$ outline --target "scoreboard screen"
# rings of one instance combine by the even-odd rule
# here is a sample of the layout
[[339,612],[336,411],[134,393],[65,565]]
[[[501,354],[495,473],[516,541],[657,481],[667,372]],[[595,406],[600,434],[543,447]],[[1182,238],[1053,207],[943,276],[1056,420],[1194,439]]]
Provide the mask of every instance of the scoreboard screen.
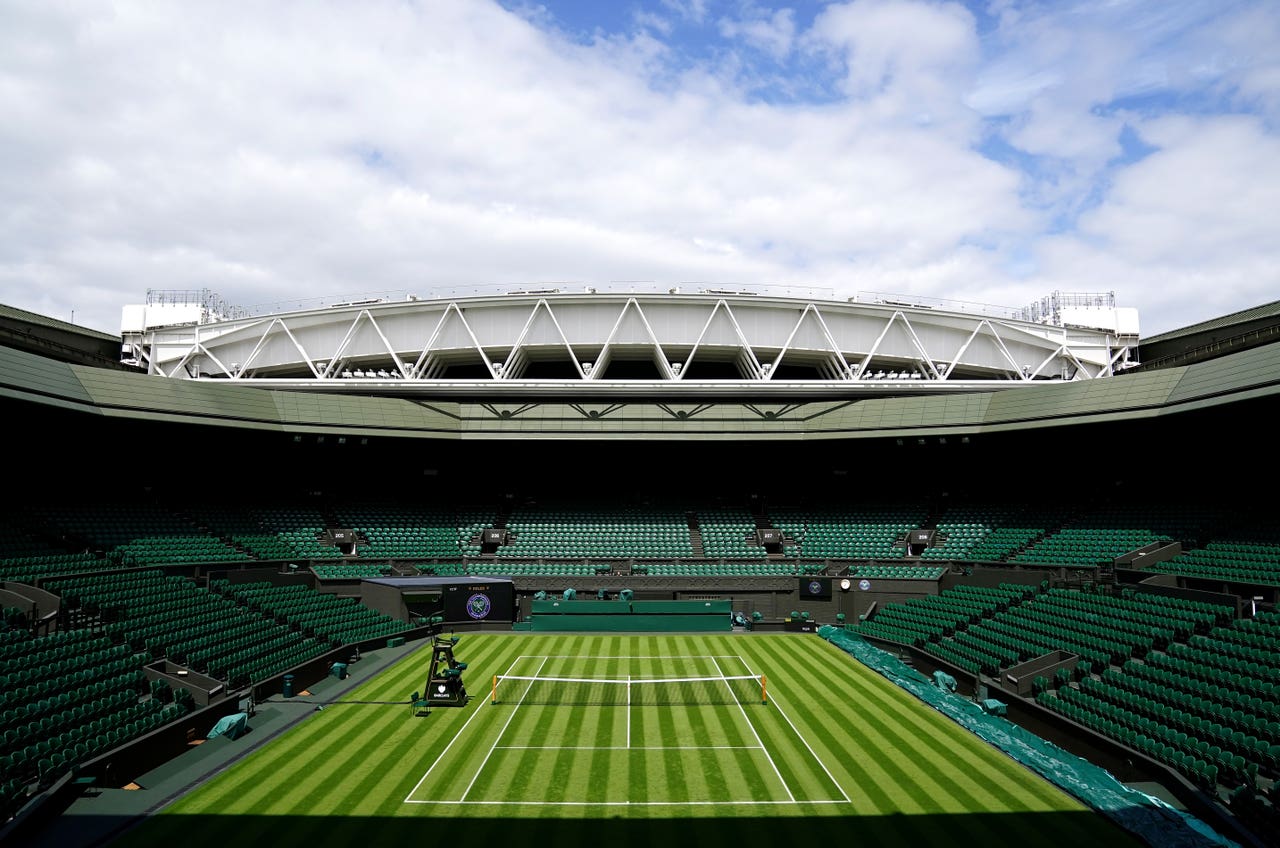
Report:
[[801,577],[799,581],[799,592],[801,599],[830,600],[832,593],[832,580],[828,577]]
[[444,613],[446,621],[514,621],[514,597],[513,584],[509,582],[490,583],[481,580],[470,584],[447,585],[443,587]]

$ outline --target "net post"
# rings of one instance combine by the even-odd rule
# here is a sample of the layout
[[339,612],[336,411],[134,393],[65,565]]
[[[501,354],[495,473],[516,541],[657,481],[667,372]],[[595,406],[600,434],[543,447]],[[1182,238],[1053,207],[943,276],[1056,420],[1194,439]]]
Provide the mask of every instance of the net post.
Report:
[[760,676],[762,704],[768,704],[767,695],[767,676],[763,674]]
[[491,699],[491,704],[497,704],[497,695],[498,675],[494,675],[492,684]]

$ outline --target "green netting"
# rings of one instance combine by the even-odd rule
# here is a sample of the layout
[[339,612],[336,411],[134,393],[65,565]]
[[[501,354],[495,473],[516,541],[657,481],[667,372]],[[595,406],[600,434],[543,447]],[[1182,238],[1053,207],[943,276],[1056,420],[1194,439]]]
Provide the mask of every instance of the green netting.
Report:
[[817,630],[820,636],[996,747],[1067,792],[1153,845],[1195,848],[1206,846],[1238,846],[1195,817],[1174,808],[1158,799],[1124,785],[1106,770],[1070,753],[1001,717],[988,714],[978,705],[964,697],[941,689],[932,680],[901,662],[898,658],[869,644],[858,634],[825,624]]

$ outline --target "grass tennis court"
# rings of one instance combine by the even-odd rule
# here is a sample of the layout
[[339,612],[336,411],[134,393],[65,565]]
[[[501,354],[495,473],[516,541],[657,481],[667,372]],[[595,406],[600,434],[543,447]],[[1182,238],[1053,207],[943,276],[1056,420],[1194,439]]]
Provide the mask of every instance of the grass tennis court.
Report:
[[[423,685],[429,649],[418,652],[232,766],[126,835],[122,844],[223,845],[251,834],[255,843],[274,846],[446,842],[578,845],[599,843],[727,845],[794,838],[885,844],[1061,845],[1065,843],[1135,844],[1125,832],[816,637],[790,634],[638,636],[467,634],[457,644],[471,701],[467,708],[434,708],[429,716],[415,717],[406,699]],[[503,674],[496,701],[491,698],[493,676]]]
[[[802,804],[848,802],[843,790],[779,705],[767,703],[766,684],[740,655],[674,656],[645,654],[616,656],[520,655],[507,667],[498,700],[478,705],[469,721],[405,799],[410,803],[497,805],[543,804],[570,805],[727,805]],[[543,786],[523,776],[558,773],[560,792],[548,798]],[[474,754],[486,752],[477,766]]]

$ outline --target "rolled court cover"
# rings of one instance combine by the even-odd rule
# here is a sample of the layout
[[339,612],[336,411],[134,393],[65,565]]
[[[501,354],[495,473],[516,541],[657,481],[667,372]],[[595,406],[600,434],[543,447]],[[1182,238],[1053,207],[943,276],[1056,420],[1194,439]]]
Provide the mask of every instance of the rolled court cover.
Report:
[[907,666],[891,654],[873,646],[860,636],[830,624],[818,629],[818,635],[996,747],[1081,801],[1152,844],[1175,848],[1240,848],[1237,844],[1218,833],[1198,818],[1178,810],[1158,799],[1124,785],[1109,772],[1031,733],[1006,719],[985,713],[980,706],[959,695],[944,691],[918,671]]

